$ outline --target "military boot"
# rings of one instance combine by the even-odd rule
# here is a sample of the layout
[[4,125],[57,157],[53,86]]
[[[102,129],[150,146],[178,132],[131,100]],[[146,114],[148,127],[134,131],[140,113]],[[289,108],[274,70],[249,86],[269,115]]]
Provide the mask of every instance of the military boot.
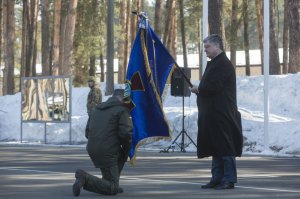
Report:
[[88,173],[80,169],[77,169],[75,173],[75,177],[76,179],[73,185],[73,194],[74,196],[78,196],[80,195],[80,191],[83,186],[85,185],[86,181],[86,177],[88,174]]

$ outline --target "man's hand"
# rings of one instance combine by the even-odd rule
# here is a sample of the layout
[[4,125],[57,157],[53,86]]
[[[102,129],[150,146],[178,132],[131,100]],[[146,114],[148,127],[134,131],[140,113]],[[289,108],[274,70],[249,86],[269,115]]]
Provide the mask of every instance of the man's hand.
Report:
[[192,89],[191,87],[190,90],[192,93],[197,93],[195,94],[199,93],[198,86],[197,85],[193,85]]

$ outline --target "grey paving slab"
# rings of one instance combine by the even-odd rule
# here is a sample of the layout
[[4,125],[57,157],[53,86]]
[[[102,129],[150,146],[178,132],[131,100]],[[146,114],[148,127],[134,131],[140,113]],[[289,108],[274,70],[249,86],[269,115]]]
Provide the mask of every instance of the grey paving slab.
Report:
[[[211,159],[197,159],[195,153],[190,153],[172,152],[168,153],[150,152],[140,152],[139,150],[138,155],[137,163],[134,167],[129,164],[125,166],[120,182],[125,191],[124,193],[114,196],[104,196],[92,193],[83,190],[78,198],[117,198],[156,199],[208,198],[240,199],[277,198],[300,198],[300,158],[246,156],[237,159],[238,173],[238,182],[234,190],[221,190],[223,191],[201,189],[201,185],[209,181],[210,171]],[[36,146],[13,146],[0,144],[0,199],[25,199],[30,198],[53,199],[64,199],[75,198],[72,194],[71,188],[74,181],[74,171],[78,168],[83,169],[95,175],[100,175],[100,171],[92,166],[84,147],[60,147],[48,146],[44,147]]]

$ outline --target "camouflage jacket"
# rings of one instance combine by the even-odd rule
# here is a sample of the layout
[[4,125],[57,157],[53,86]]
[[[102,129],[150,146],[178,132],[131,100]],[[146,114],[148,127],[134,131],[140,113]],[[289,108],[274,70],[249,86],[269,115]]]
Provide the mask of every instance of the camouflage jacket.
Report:
[[90,114],[93,109],[94,109],[96,105],[102,102],[102,94],[100,89],[95,87],[92,87],[90,91],[87,98],[87,113]]

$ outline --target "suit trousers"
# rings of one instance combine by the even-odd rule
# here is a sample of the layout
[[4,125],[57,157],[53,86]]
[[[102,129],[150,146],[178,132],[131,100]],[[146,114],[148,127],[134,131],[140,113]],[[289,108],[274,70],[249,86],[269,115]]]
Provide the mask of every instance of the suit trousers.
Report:
[[237,181],[237,176],[236,163],[235,156],[213,156],[212,161],[212,165],[211,169],[212,177],[211,181],[219,182],[221,183],[225,182],[229,182],[236,183]]

